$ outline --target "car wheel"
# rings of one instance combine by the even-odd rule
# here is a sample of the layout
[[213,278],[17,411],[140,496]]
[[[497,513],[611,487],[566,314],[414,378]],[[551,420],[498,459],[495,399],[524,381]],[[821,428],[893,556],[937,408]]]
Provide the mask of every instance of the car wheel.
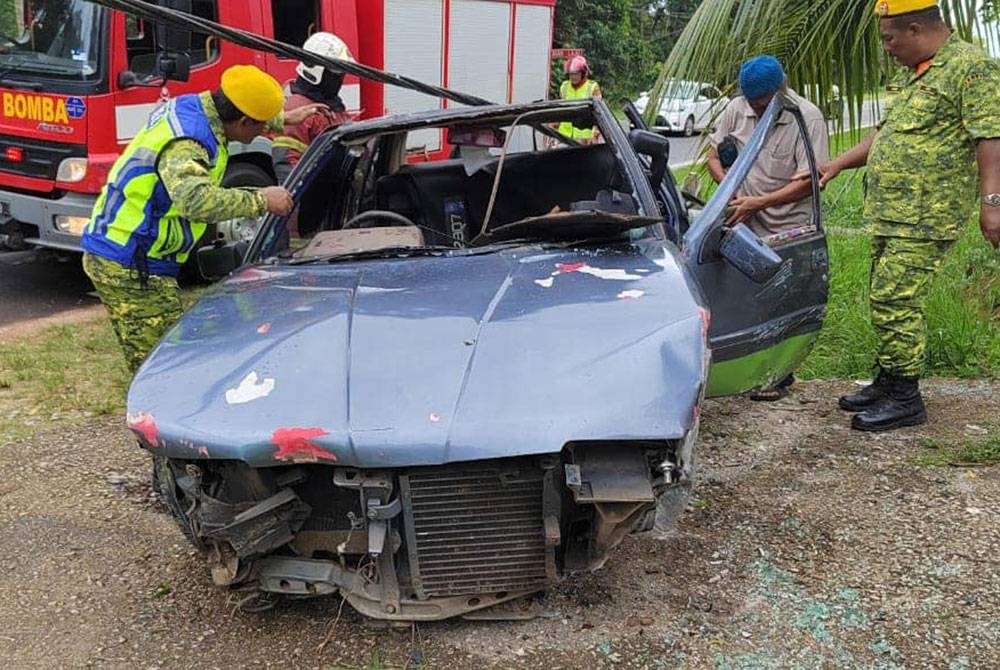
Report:
[[690,137],[694,135],[695,127],[695,121],[693,116],[689,116],[686,120],[683,127],[683,135],[686,137]]
[[187,540],[200,551],[204,551],[208,548],[200,539],[185,509],[190,506],[190,502],[177,485],[169,459],[163,457],[153,456],[152,461],[152,486],[153,490],[168,509]]
[[655,124],[660,127],[664,127],[668,125],[667,119],[662,115],[658,115],[655,120]]

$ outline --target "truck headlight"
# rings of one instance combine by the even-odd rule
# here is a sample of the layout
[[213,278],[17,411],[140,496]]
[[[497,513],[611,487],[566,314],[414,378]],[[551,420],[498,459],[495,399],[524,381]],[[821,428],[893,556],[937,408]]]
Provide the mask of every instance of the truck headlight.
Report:
[[88,162],[86,158],[78,157],[63,159],[58,166],[56,177],[56,181],[68,183],[74,183],[82,181],[86,175],[88,166]]

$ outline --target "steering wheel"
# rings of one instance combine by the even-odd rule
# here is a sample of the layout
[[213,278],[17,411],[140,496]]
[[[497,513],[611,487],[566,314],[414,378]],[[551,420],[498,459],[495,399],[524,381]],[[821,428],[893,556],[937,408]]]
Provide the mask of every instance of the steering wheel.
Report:
[[348,229],[358,227],[362,224],[371,220],[389,221],[391,225],[403,225],[416,227],[420,227],[406,216],[393,211],[373,209],[362,212],[354,216],[343,225],[343,229]]

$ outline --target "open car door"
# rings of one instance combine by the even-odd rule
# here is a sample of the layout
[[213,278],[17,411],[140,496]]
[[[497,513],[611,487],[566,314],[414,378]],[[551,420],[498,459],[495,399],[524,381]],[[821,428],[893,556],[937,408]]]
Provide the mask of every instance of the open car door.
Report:
[[[802,115],[794,103],[780,95],[773,99],[752,137],[713,196],[682,239],[685,261],[698,283],[711,310],[709,337],[713,360],[706,395],[717,396],[737,394],[769,385],[790,373],[805,357],[817,338],[826,311],[829,267],[825,232],[822,221],[817,166]],[[792,116],[807,150],[812,180],[811,222],[763,241],[744,225],[727,226],[727,208],[764,148],[766,138],[783,114]]]

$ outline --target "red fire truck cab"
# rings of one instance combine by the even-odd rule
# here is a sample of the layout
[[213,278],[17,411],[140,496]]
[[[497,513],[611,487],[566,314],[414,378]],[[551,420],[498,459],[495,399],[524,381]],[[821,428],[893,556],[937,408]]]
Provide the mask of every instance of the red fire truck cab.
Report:
[[[113,162],[161,100],[164,91],[171,96],[216,88],[223,69],[238,63],[254,63],[283,82],[294,78],[296,62],[257,52],[201,34],[168,31],[137,18],[82,0],[0,0],[0,241],[11,247],[27,244],[79,252],[79,238]],[[550,51],[555,0],[159,0],[166,5],[291,44],[301,45],[310,33],[321,30],[337,33],[361,62],[499,102],[522,102],[545,98],[549,89]],[[346,104],[362,118],[441,107],[454,103],[348,76],[341,94]],[[251,145],[230,145],[231,159],[224,184],[261,185],[273,183],[269,140],[260,137]],[[157,67],[163,45],[185,45],[191,66],[188,80],[163,82]],[[413,160],[432,160],[448,154],[447,138],[435,130],[411,138]]]

